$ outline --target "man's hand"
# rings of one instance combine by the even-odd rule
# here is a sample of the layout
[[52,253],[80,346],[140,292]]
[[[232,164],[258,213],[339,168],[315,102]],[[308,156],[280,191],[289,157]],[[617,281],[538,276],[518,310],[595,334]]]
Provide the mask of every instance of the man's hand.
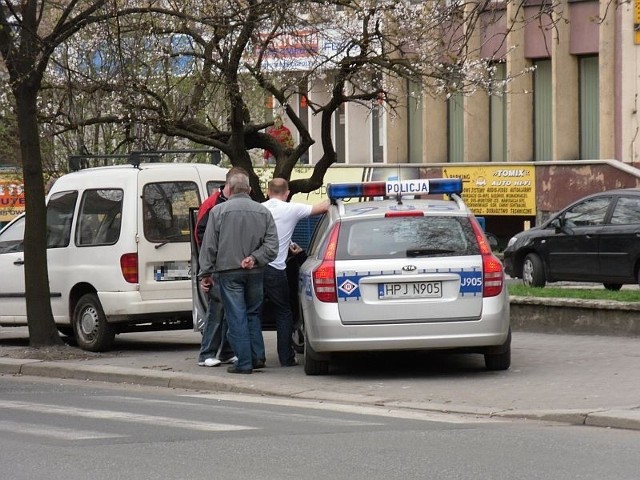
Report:
[[213,280],[211,276],[207,276],[209,277],[204,277],[200,279],[200,286],[201,290],[205,293],[209,293],[210,290],[213,285]]
[[242,260],[241,265],[242,269],[250,269],[254,268],[255,264],[255,260],[253,256],[250,255]]
[[296,255],[303,251],[303,250],[297,243],[293,242],[289,245],[289,252],[290,250],[291,254]]

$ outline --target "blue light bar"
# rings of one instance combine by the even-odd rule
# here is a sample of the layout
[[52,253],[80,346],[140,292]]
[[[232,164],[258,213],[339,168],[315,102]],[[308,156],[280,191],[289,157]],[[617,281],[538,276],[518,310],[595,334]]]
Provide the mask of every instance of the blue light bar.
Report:
[[391,196],[439,194],[460,194],[462,191],[462,180],[458,178],[442,178],[440,179],[423,179],[413,180],[349,183],[329,184],[327,187],[327,193],[330,199],[358,198],[369,197],[386,197]]

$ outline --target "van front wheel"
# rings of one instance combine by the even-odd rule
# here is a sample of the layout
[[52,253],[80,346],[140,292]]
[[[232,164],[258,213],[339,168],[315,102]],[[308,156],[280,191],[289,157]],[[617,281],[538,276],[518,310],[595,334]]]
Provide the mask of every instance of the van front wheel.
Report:
[[115,335],[115,331],[111,325],[107,323],[106,317],[96,294],[85,294],[79,300],[74,310],[72,322],[75,338],[79,347],[85,350],[96,352],[100,352],[108,350],[112,345]]

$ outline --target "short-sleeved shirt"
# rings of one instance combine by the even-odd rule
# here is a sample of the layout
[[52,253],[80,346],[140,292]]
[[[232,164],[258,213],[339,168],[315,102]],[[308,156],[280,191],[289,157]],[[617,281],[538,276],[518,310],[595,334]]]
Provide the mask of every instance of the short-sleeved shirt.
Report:
[[288,255],[290,242],[295,228],[299,220],[310,216],[313,207],[310,205],[297,203],[287,202],[277,199],[269,199],[263,203],[271,212],[276,225],[279,242],[278,256],[269,265],[279,270],[284,270],[286,267],[286,260]]

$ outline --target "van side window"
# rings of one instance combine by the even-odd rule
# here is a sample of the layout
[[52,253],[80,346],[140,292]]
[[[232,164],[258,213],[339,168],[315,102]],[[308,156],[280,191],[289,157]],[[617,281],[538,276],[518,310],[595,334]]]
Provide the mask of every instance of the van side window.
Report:
[[24,251],[24,245],[23,241],[24,237],[25,221],[25,217],[23,216],[19,218],[9,227],[0,234],[0,254],[7,253],[18,253]]
[[52,195],[47,204],[47,216],[46,220],[47,228],[47,248],[58,248],[67,247],[70,241],[73,216],[78,195],[78,191],[69,191],[65,192],[58,192]]
[[189,218],[189,208],[199,207],[201,201],[197,185],[193,182],[167,182],[149,183],[144,186],[142,196],[144,227],[144,235],[150,242],[186,242],[190,241]]
[[78,217],[78,224],[76,228],[76,245],[81,246],[108,245],[115,244],[120,236],[123,199],[124,195],[122,189],[97,189],[95,190],[86,190],[83,195],[80,206]]

